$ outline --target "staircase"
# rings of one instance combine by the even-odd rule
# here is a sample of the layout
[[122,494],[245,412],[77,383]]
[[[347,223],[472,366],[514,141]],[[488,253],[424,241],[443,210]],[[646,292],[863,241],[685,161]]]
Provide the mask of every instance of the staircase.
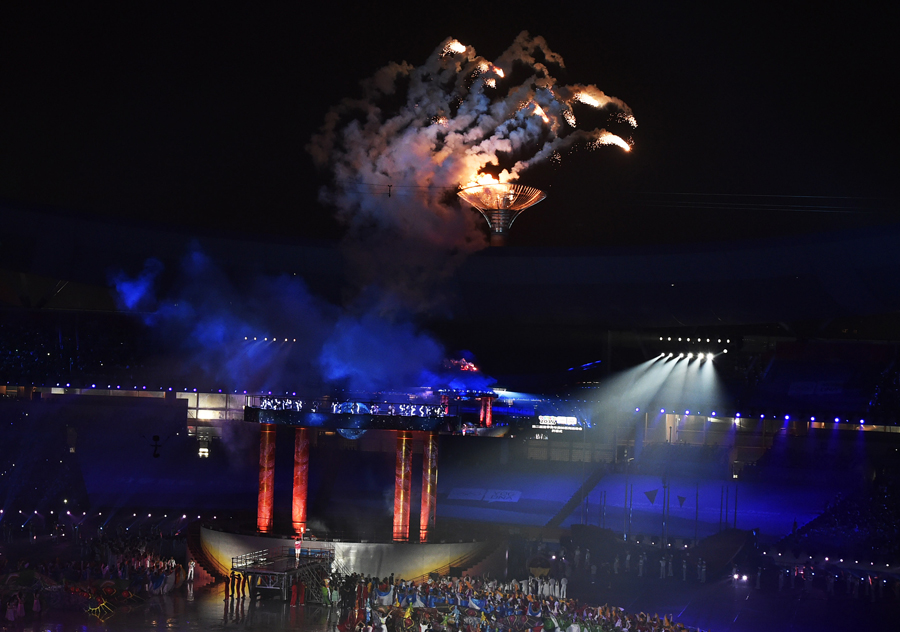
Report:
[[222,578],[216,571],[215,567],[203,552],[202,547],[200,534],[201,530],[201,522],[195,521],[188,526],[186,533],[186,537],[188,553],[188,563],[192,560],[196,562],[194,573],[194,589],[199,588],[215,582]]
[[545,526],[545,528],[558,528],[562,523],[584,500],[587,495],[599,482],[602,478],[606,470],[606,463],[599,465],[587,478],[560,510]]
[[251,553],[232,559],[232,568],[243,566],[252,567],[257,564],[259,559],[267,559],[271,562],[289,560],[292,568],[296,562],[296,572],[288,571],[283,580],[290,586],[294,581],[301,582],[305,586],[304,604],[323,604],[330,603],[324,598],[323,591],[325,580],[334,570],[343,575],[348,575],[347,569],[335,557],[333,547],[319,548],[313,550],[304,549],[305,553],[297,559],[294,547],[283,547],[279,549],[272,549]]
[[299,570],[298,578],[305,586],[305,603],[312,604],[320,604],[324,603],[322,589],[325,585],[324,580],[324,575],[327,574],[327,567],[321,564],[307,564],[301,566]]

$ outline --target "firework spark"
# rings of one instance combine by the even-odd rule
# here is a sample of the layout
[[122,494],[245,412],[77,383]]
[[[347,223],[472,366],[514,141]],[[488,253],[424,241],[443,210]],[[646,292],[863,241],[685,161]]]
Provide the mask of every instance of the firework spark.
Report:
[[587,145],[592,149],[608,145],[617,146],[626,151],[631,151],[631,146],[627,141],[616,135],[608,133],[597,138]]
[[454,39],[453,39],[445,43],[443,50],[443,55],[456,54],[460,54],[466,52],[466,46]]
[[550,118],[546,114],[542,108],[536,103],[532,103],[535,115],[540,116],[545,123],[550,123]]

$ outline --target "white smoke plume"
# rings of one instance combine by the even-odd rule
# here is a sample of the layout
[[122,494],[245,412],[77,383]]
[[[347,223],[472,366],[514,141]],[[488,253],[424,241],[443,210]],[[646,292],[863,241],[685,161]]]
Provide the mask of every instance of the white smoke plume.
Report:
[[573,108],[578,103],[595,108],[608,108],[618,121],[637,126],[629,106],[592,85],[561,86],[551,71],[565,67],[562,57],[550,50],[544,39],[524,32],[494,62],[477,55],[474,49],[450,38],[441,43],[421,66],[391,62],[362,83],[363,98],[345,100],[329,111],[324,124],[307,147],[317,166],[331,171],[333,183],[321,192],[321,200],[336,207],[339,219],[347,225],[350,235],[367,243],[392,241],[392,249],[368,261],[368,271],[382,270],[411,284],[422,284],[422,270],[436,263],[412,255],[413,265],[400,273],[390,262],[398,256],[397,238],[423,253],[461,256],[487,245],[478,215],[460,207],[454,194],[460,186],[485,181],[516,181],[525,170],[580,142],[592,147],[609,144],[630,150],[630,142],[604,129],[579,130]]

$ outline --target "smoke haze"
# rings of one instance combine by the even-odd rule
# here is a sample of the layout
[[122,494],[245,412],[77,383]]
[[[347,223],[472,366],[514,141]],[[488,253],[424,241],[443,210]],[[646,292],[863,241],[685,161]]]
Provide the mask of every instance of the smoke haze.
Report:
[[362,98],[344,100],[329,112],[321,129],[307,147],[317,166],[331,173],[331,184],[320,191],[321,200],[335,207],[339,219],[347,226],[350,259],[364,284],[376,283],[416,302],[423,310],[434,306],[434,297],[426,295],[468,254],[487,246],[481,216],[460,206],[455,194],[459,187],[491,177],[502,182],[517,180],[528,168],[550,159],[558,160],[562,152],[578,141],[592,147],[613,143],[629,151],[630,143],[604,129],[578,130],[576,108],[609,108],[615,119],[632,127],[636,125],[628,105],[591,85],[561,86],[551,72],[565,67],[562,57],[550,50],[544,39],[522,32],[505,52],[492,62],[478,55],[473,48],[450,38],[441,43],[421,66],[391,62],[362,83]]

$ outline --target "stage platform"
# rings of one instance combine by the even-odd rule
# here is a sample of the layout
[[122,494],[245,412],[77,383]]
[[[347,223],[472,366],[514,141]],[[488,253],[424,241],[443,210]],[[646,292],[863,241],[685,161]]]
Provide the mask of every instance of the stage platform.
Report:
[[[333,556],[332,567],[342,573],[358,573],[364,576],[387,578],[390,574],[407,579],[420,579],[449,566],[466,566],[466,560],[484,557],[489,542],[481,541],[422,543],[362,542],[302,540],[303,550],[310,550],[310,558],[322,550]],[[265,550],[267,563],[259,567],[260,572],[275,568],[274,560],[293,552],[296,540],[291,536],[231,532],[205,525],[200,528],[201,549],[218,576],[227,577],[232,569],[233,561],[248,554]],[[497,576],[505,573],[505,558],[498,554],[495,566],[483,569]],[[494,549],[501,544],[493,543]]]

